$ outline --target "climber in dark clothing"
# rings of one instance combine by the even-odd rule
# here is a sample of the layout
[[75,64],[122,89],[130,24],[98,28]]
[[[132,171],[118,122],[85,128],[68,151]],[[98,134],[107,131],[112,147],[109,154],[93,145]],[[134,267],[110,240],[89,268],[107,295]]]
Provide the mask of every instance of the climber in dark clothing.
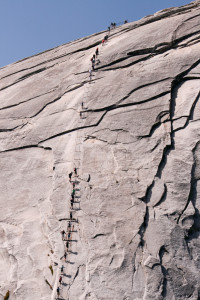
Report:
[[69,221],[67,230],[70,231],[71,227],[71,221],[70,223]]
[[73,172],[70,172],[69,175],[69,180],[71,183],[71,179]]
[[97,46],[95,53],[96,53],[96,57],[97,56],[99,55],[99,51]]
[[60,285],[62,282],[62,276],[60,276],[59,281]]
[[64,254],[65,261],[66,261],[67,255],[66,251]]
[[92,65],[92,69],[94,72],[95,68],[95,63],[93,61]]
[[106,41],[108,40],[108,36],[107,34],[104,38],[105,42]]
[[60,293],[60,288],[58,286],[57,290],[57,294],[59,297]]
[[72,199],[70,200],[71,204],[71,209],[73,209],[74,200]]
[[66,244],[67,252],[69,251],[69,242],[67,240]]
[[74,172],[77,177],[77,168],[75,166],[74,171]]
[[73,217],[72,212],[70,212],[70,218],[72,221]]
[[87,182],[89,182],[91,178],[90,173],[87,180]]
[[65,272],[64,271],[64,266],[62,264],[61,269],[61,273]]
[[62,239],[64,239],[65,231],[63,230],[61,231],[62,237]]

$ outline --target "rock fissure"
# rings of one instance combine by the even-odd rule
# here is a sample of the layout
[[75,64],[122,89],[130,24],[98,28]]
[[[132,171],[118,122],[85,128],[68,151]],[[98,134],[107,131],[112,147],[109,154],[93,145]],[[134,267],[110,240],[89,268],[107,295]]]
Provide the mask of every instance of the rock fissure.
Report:
[[[199,298],[199,251],[200,213],[199,194],[200,172],[198,119],[200,121],[199,90],[200,69],[198,24],[200,1],[178,8],[170,8],[136,22],[123,25],[67,44],[0,69],[1,86],[6,88],[2,93],[1,123],[0,182],[3,218],[0,228],[1,249],[0,294],[4,295],[8,289],[14,299],[29,300],[44,297],[52,300],[56,298],[71,299],[157,299],[161,300]],[[90,77],[86,66],[91,65],[90,58],[96,51],[98,46],[100,62]],[[108,33],[108,41],[99,48],[100,42]],[[18,264],[7,254],[7,249],[15,255]],[[24,270],[25,266],[33,271],[28,276]],[[45,278],[54,289],[49,289]],[[32,115],[31,120],[24,116]],[[14,84],[21,80],[23,84]]]
[[198,141],[195,146],[193,150],[192,149],[193,157],[193,164],[191,170],[191,177],[190,186],[190,190],[187,202],[184,208],[180,214],[177,220],[177,224],[179,224],[180,220],[184,213],[187,209],[189,204],[191,203],[193,204],[195,208],[195,201],[197,193],[197,189],[196,184],[197,186],[197,181],[195,177],[196,163],[195,157],[195,153],[197,148],[200,143],[200,141]]
[[[115,104],[101,108],[95,109],[89,109],[82,112],[99,112],[107,110],[105,111],[107,112],[113,110],[122,108],[126,107],[139,105],[142,104],[155,100],[164,96],[170,93],[171,92],[167,91],[162,93],[147,99],[148,100],[144,100],[128,103],[122,104],[118,104],[120,105]],[[127,99],[131,94],[127,96],[125,96],[121,101],[120,99],[119,103]]]
[[38,95],[32,98],[26,99],[28,100],[21,101],[15,104],[3,107],[0,108],[0,110],[3,110],[15,107],[25,103],[29,101],[34,100],[40,97],[48,94],[54,92],[57,88],[56,86],[55,89],[53,89],[49,91],[48,91],[43,94]]

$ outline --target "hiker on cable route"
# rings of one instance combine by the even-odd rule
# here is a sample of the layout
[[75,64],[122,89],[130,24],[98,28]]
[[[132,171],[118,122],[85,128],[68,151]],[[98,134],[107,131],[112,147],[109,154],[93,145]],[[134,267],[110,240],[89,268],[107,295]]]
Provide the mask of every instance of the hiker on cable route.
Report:
[[71,179],[73,172],[70,172],[69,175],[69,180],[71,183]]
[[64,240],[65,230],[62,230],[61,232],[62,236],[62,240]]
[[58,298],[60,294],[60,289],[61,288],[57,287],[57,294]]

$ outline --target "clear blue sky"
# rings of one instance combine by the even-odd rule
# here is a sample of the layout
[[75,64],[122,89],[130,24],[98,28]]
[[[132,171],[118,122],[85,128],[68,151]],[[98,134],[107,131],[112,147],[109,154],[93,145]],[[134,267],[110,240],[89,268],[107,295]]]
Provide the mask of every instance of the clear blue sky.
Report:
[[126,19],[133,21],[137,20],[147,15],[168,7],[184,5],[191,2],[190,0],[92,0],[0,0],[0,1],[0,67],[51,48],[105,29],[109,26],[110,22],[115,22],[117,23]]

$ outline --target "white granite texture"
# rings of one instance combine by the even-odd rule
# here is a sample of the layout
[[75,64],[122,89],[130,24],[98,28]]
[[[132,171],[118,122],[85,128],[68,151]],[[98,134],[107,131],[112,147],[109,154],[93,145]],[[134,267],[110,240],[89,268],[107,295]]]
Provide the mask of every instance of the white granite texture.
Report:
[[[167,9],[136,22],[126,24],[111,30],[107,44],[102,46],[101,41],[107,32],[100,32],[12,64],[0,69],[0,267],[0,300],[10,291],[10,300],[52,300],[57,298],[56,290],[59,285],[60,268],[63,263],[64,269],[59,300],[200,300],[200,294],[200,215],[200,101],[200,2],[196,1],[183,7]],[[66,231],[70,212],[70,197],[72,189],[68,176],[75,166],[80,177],[71,177],[76,181],[75,202],[73,211],[74,225],[67,259],[62,258],[66,248],[61,235],[61,229]],[[88,70],[91,66],[90,60],[95,50],[99,46],[99,57],[90,83]]]

